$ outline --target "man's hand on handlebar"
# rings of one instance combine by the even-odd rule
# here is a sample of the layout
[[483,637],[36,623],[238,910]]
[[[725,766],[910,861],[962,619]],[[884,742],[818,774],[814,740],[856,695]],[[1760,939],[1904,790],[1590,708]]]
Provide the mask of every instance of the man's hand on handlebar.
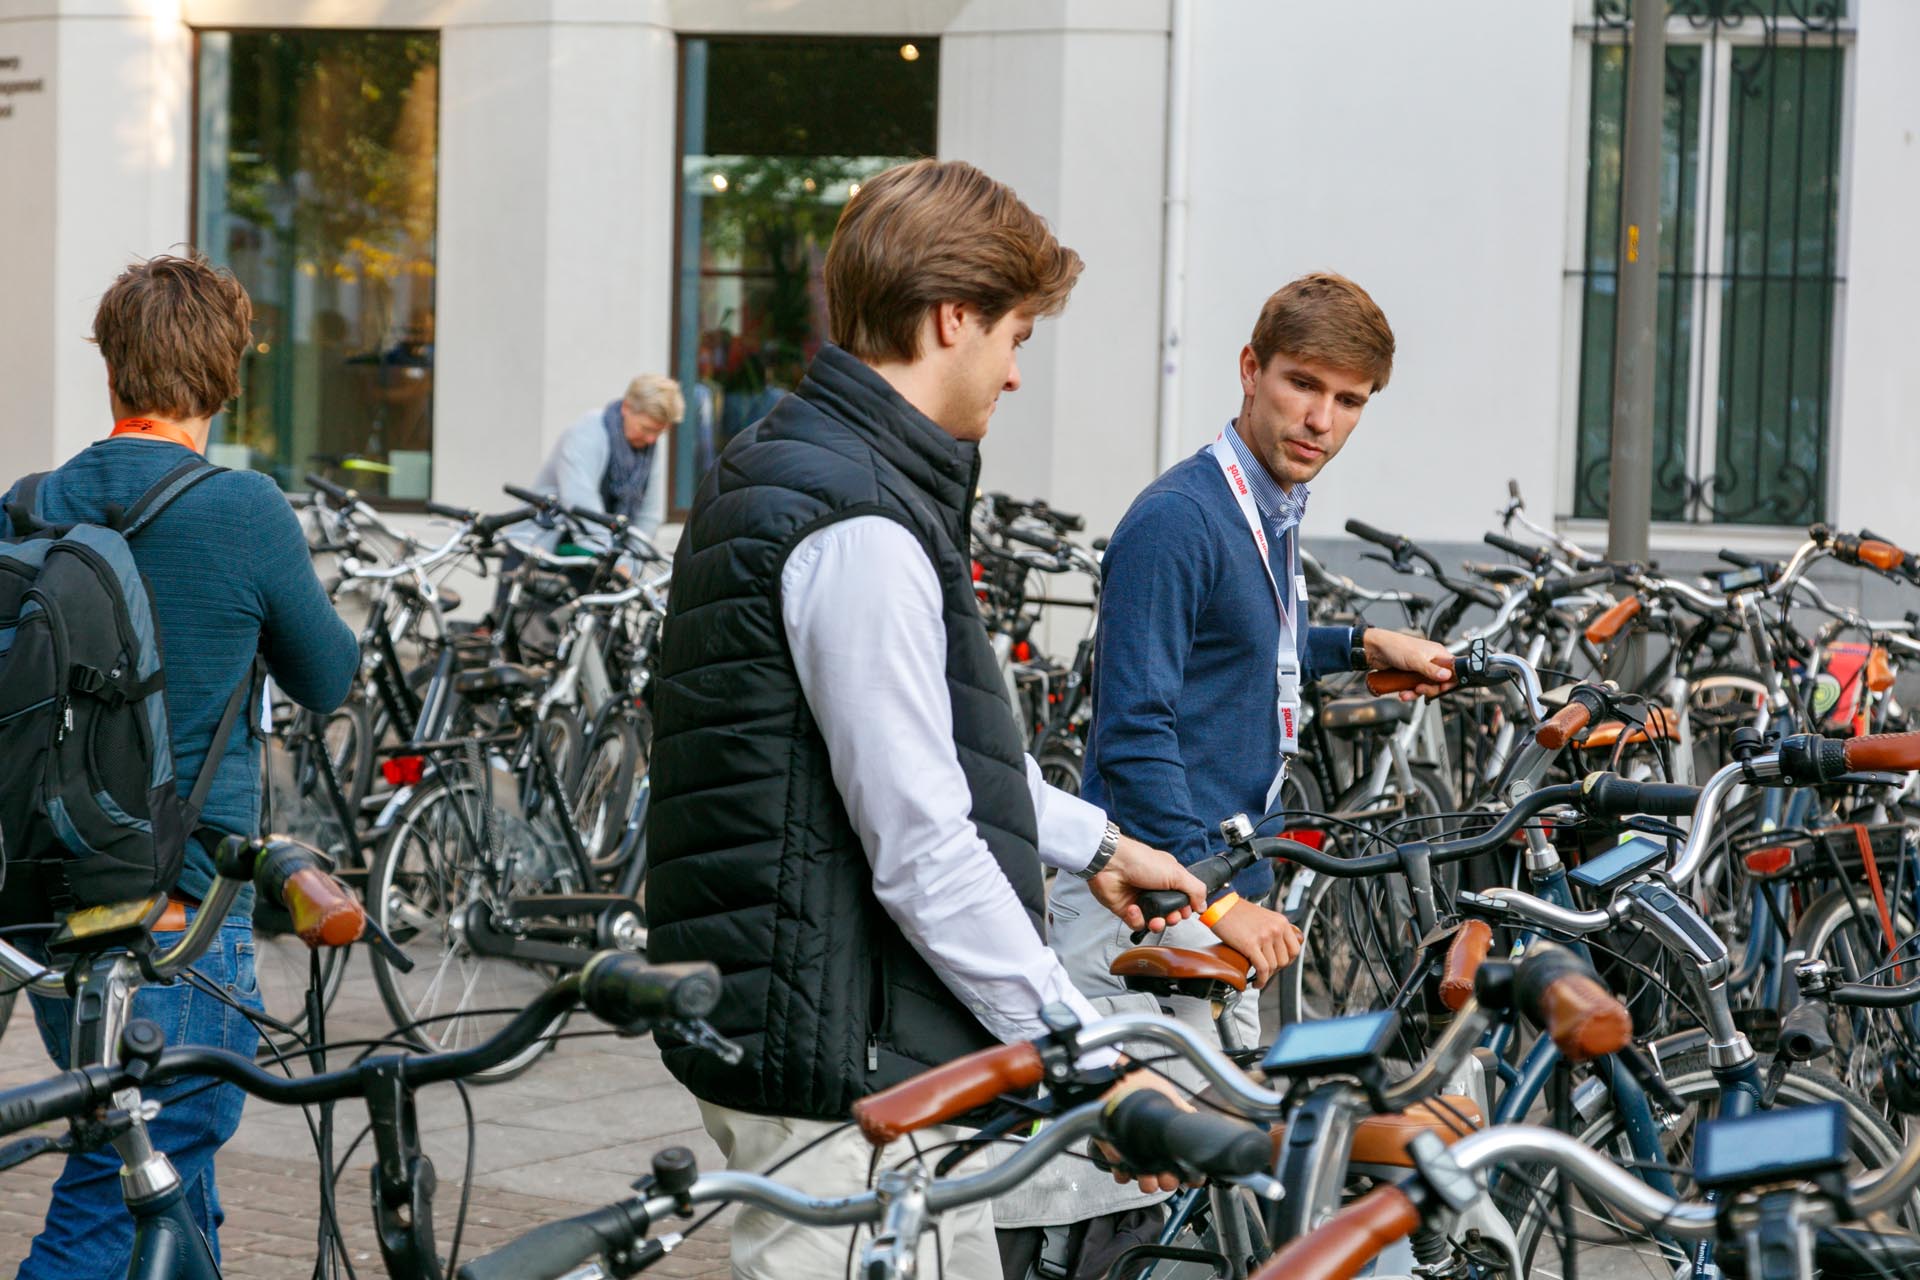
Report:
[[[1107,866],[1088,881],[1089,890],[1097,901],[1134,930],[1147,929],[1157,932],[1205,908],[1206,887],[1172,856],[1124,835]],[[1173,889],[1188,895],[1190,905],[1165,917],[1145,918],[1137,900],[1142,891]]]
[[1445,646],[1421,637],[1381,628],[1369,628],[1364,635],[1364,646],[1369,668],[1373,670],[1403,671],[1427,677],[1430,681],[1399,693],[1402,701],[1410,701],[1416,697],[1436,697],[1452,679],[1453,658]]
[[1302,949],[1302,934],[1284,914],[1272,911],[1253,902],[1242,900],[1210,926],[1221,941],[1244,956],[1255,968],[1255,985],[1262,987],[1279,971],[1293,963]]
[[[1103,1096],[1108,1105],[1127,1095],[1142,1089],[1150,1089],[1165,1095],[1182,1111],[1191,1112],[1195,1110],[1184,1091],[1167,1078],[1148,1068],[1141,1068],[1129,1072],[1111,1086]],[[1170,1193],[1179,1189],[1182,1184],[1180,1174],[1171,1172],[1141,1173],[1123,1170],[1123,1155],[1105,1141],[1095,1141],[1100,1155],[1115,1167],[1112,1172],[1114,1182],[1122,1184],[1135,1181],[1143,1194]]]

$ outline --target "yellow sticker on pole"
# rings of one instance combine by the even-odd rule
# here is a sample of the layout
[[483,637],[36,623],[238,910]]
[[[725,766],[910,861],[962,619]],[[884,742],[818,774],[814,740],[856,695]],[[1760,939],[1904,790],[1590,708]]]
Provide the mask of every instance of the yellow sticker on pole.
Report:
[[1639,255],[1639,229],[1637,224],[1629,224],[1627,231],[1627,239],[1626,258],[1629,263],[1637,262]]

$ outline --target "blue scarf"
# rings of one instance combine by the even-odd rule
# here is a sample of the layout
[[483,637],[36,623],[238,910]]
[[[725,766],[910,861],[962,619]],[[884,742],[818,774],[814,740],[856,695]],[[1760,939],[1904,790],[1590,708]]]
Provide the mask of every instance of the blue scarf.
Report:
[[609,443],[609,463],[602,481],[602,498],[608,512],[637,521],[648,484],[655,450],[652,444],[640,450],[631,445],[625,435],[622,413],[622,399],[614,399],[604,410],[602,419]]

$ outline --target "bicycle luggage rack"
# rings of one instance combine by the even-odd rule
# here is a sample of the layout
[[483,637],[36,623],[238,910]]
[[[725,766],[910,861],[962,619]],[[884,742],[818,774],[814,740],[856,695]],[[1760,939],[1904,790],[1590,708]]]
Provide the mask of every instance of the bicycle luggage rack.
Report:
[[[1864,876],[1865,869],[1855,825],[1845,824],[1821,829],[1784,829],[1746,833],[1732,840],[1730,849],[1754,879],[1769,883],[1784,880],[1800,881],[1834,877],[1836,869],[1848,879]],[[1908,828],[1899,823],[1865,825],[1872,853],[1882,878],[1896,878],[1901,864],[1913,854],[1914,844]]]

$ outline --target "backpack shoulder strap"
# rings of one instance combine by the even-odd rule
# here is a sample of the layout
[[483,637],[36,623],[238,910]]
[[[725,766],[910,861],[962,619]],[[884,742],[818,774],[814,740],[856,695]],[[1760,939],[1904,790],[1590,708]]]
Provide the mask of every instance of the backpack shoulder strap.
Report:
[[14,537],[23,536],[42,527],[42,523],[35,513],[38,489],[48,472],[39,472],[23,477],[15,487],[13,498],[6,504],[6,512]]
[[122,513],[113,526],[125,539],[138,534],[176,500],[201,481],[228,470],[197,457],[183,462],[163,476]]
[[214,780],[225,754],[231,734],[244,707],[248,705],[261,669],[261,664],[257,656],[231,694],[212,737],[200,772],[186,801],[185,828],[189,833],[196,829]]

